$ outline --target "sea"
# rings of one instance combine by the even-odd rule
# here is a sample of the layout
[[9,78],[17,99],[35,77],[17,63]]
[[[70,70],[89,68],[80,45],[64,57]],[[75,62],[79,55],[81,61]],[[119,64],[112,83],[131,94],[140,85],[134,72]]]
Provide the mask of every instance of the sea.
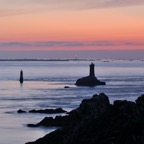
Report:
[[[43,127],[31,128],[27,127],[27,124],[35,124],[41,121],[45,116],[49,117],[50,116],[54,117],[60,114],[36,114],[28,113],[20,114],[16,112],[20,109],[27,111],[35,109],[62,108],[65,110],[70,111],[78,107],[82,100],[91,98],[94,94],[105,93],[109,97],[111,104],[115,100],[126,100],[135,101],[139,95],[144,94],[144,60],[81,60],[75,59],[77,60],[9,60],[0,60],[0,144],[25,144],[26,142],[33,141],[57,129],[56,127]],[[89,75],[89,66],[92,61],[95,65],[95,74],[98,79],[107,83],[102,86],[88,87],[77,87],[75,83],[77,79]],[[24,78],[24,83],[21,85],[19,81],[20,71],[23,70]],[[63,88],[67,86],[70,88]]]

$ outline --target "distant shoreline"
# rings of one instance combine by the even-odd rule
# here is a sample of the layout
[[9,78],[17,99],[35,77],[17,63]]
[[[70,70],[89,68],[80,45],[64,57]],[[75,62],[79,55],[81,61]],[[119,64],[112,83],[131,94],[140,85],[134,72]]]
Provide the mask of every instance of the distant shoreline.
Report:
[[144,61],[143,59],[87,59],[83,58],[77,59],[35,59],[27,58],[25,59],[0,59],[0,63],[2,61],[51,61],[49,62],[54,61],[61,61],[59,62],[64,61],[100,61],[104,62],[117,61]]
[[61,59],[0,59],[0,61],[70,61],[66,59],[59,60]]

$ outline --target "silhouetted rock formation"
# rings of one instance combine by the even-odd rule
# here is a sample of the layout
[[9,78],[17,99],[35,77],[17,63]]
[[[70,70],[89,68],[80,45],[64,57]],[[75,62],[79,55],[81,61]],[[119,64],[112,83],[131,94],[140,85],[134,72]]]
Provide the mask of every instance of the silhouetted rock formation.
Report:
[[19,113],[26,113],[26,111],[20,109],[16,112]]
[[19,80],[22,85],[23,81],[23,71],[21,69],[20,74],[20,79]]
[[38,110],[30,110],[29,113],[44,113],[49,114],[62,113],[66,113],[68,111],[66,111],[61,108],[56,108],[58,109],[52,109]]
[[[51,114],[65,113],[68,111],[66,111],[61,108],[57,108],[55,109],[48,109],[40,110],[36,110],[34,109],[29,111],[29,113],[38,113]],[[19,113],[28,113],[25,111],[20,109],[16,112]]]
[[26,144],[144,144],[144,95],[143,95],[136,100],[136,102],[132,102],[124,100],[125,101],[121,101],[119,100],[115,101],[113,105],[110,104],[107,96],[103,94],[99,94],[101,95],[96,95],[91,99],[83,100],[79,107],[75,110],[71,111],[67,117],[74,117],[72,118],[76,120],[75,121],[71,120],[69,124],[64,127],[57,130],[39,139],[34,142],[30,142]]
[[69,113],[68,115],[64,116],[56,116],[55,118],[49,117],[45,117],[42,121],[37,124],[28,124],[29,127],[46,126],[54,126],[59,127],[71,125],[72,123],[76,123],[81,120],[83,120],[83,119],[91,114],[92,115],[94,114],[96,118],[98,116],[105,111],[106,111],[106,110],[109,105],[109,101],[106,95],[105,94],[101,94],[99,95],[94,95],[92,99],[90,99],[86,100],[86,99],[82,101],[81,105],[76,109],[70,112]]
[[101,85],[105,85],[106,83],[101,81],[96,78],[94,68],[95,65],[92,63],[90,65],[90,69],[89,76],[81,78],[77,80],[75,85],[80,86],[94,86]]
[[69,88],[69,86],[65,86],[64,88]]

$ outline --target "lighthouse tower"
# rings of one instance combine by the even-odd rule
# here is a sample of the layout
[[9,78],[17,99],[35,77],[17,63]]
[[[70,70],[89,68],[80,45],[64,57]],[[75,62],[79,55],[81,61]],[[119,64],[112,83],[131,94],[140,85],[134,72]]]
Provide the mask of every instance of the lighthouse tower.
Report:
[[94,69],[95,65],[92,63],[91,62],[90,67],[89,76],[91,77],[95,77],[95,70]]
[[23,71],[21,69],[20,74],[20,79],[19,80],[22,85],[23,81]]

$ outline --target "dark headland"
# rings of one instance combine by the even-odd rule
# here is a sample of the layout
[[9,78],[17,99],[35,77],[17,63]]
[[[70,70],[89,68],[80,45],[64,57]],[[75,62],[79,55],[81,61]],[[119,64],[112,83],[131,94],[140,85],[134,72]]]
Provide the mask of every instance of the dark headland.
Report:
[[136,101],[134,102],[123,100],[117,100],[112,104],[110,104],[108,96],[102,93],[98,95],[94,95],[91,99],[84,99],[78,108],[70,112],[65,116],[58,116],[55,118],[51,118],[47,117],[37,124],[28,126],[53,126],[62,127],[55,131],[48,134],[42,138],[39,139],[34,142],[29,142],[26,144],[144,144],[144,95],[138,97]]
[[99,80],[97,78],[95,75],[95,67],[94,69],[95,65],[92,63],[91,62],[90,67],[89,76],[83,77],[77,80],[75,84],[75,85],[80,86],[93,86],[102,85],[106,85],[106,83]]

